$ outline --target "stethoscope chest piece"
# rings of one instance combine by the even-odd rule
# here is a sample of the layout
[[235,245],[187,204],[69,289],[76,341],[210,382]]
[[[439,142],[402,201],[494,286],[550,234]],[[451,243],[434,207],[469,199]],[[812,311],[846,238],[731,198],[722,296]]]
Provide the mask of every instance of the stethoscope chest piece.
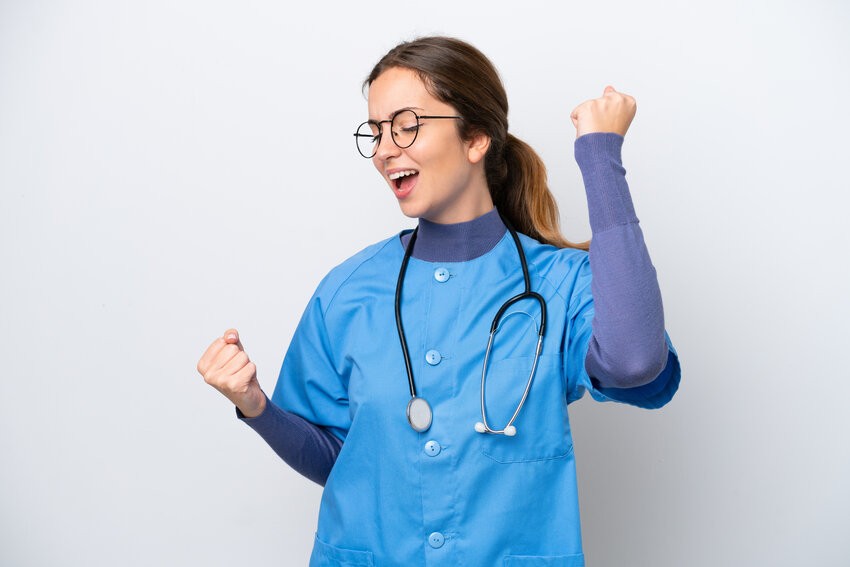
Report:
[[428,402],[423,398],[416,396],[412,396],[408,404],[406,412],[408,421],[412,428],[418,432],[423,432],[428,430],[431,425],[433,416],[431,408]]

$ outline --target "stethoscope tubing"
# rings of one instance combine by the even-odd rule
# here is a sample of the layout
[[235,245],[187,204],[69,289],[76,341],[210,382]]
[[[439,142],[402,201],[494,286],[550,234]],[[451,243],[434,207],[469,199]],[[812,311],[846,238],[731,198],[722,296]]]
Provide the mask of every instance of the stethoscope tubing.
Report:
[[[481,386],[481,408],[482,422],[476,423],[474,428],[480,433],[503,434],[510,436],[515,435],[516,430],[513,426],[528,396],[536,370],[546,326],[546,303],[542,296],[531,290],[530,277],[525,254],[517,233],[506,217],[499,215],[511,235],[518,253],[523,273],[524,291],[504,302],[496,314],[492,322],[482,371]],[[540,324],[538,328],[538,338],[531,370],[521,398],[517,407],[505,428],[500,430],[491,429],[487,420],[485,396],[486,378],[490,354],[494,338],[503,315],[514,304],[525,299],[534,299],[540,306]],[[417,226],[413,231],[406,247],[397,282],[394,303],[395,319],[406,370],[411,398],[407,408],[408,421],[415,431],[420,432],[429,429],[432,418],[432,411],[426,400],[418,397],[407,343],[401,316],[401,306],[403,282],[418,232]],[[424,416],[418,412],[412,411],[414,407],[427,412]],[[421,419],[414,419],[411,415],[418,415]]]
[[394,306],[396,324],[404,360],[409,386],[410,394],[412,398],[416,397],[416,388],[407,344],[402,322],[401,311],[401,301],[403,282],[406,271],[418,232],[418,225],[412,233],[410,239],[406,248],[399,274],[395,293]]
[[487,419],[485,395],[486,383],[486,378],[489,356],[495,332],[491,332],[483,366],[480,390],[481,392],[480,398],[482,421],[480,424],[476,424],[476,430],[481,433],[500,434],[511,436],[515,435],[516,430],[513,425],[521,410],[528,396],[538,362],[539,355],[542,349],[542,344],[543,336],[539,334],[531,370],[524,389],[523,394],[513,414],[503,429],[498,430],[491,428]]

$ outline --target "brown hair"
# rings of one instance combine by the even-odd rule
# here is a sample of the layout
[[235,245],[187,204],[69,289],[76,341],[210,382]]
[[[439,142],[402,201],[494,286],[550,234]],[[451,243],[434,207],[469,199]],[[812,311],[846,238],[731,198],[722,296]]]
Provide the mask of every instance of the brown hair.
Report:
[[399,44],[382,57],[364,82],[365,89],[386,70],[396,67],[405,68],[415,71],[435,98],[453,106],[463,118],[459,123],[460,136],[467,140],[482,132],[490,137],[490,146],[485,158],[485,172],[490,193],[496,207],[517,230],[542,242],[561,247],[588,249],[589,243],[571,243],[560,233],[557,203],[548,187],[545,164],[529,145],[508,133],[508,103],[506,93],[496,69],[486,56],[470,44],[454,38],[435,36],[421,38]]

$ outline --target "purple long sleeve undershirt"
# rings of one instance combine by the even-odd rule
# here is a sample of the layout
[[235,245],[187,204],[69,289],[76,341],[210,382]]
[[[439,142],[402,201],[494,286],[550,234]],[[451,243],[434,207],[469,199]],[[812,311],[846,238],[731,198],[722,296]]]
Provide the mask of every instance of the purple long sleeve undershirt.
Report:
[[[649,383],[661,373],[667,361],[668,349],[665,339],[662,301],[655,270],[651,263],[634,210],[620,157],[623,137],[610,133],[592,133],[578,138],[575,143],[575,157],[582,173],[587,195],[592,238],[589,256],[593,276],[591,286],[595,310],[585,367],[597,388],[631,388]],[[237,410],[237,416],[258,433],[284,461],[301,474],[319,484],[324,485],[343,443],[325,429],[280,408],[267,399],[266,410],[259,416],[247,419]],[[502,237],[506,230],[495,210],[477,219],[457,225],[438,225],[420,219],[420,230],[413,256],[426,261],[466,261],[490,251]]]
[[575,156],[584,180],[592,235],[589,256],[592,274],[591,289],[594,300],[594,317],[585,365],[588,374],[598,387],[617,388],[634,388],[649,383],[665,369],[669,351],[665,338],[663,306],[655,269],[652,265],[634,209],[621,160],[623,137],[612,133],[600,133],[581,136],[575,142]]

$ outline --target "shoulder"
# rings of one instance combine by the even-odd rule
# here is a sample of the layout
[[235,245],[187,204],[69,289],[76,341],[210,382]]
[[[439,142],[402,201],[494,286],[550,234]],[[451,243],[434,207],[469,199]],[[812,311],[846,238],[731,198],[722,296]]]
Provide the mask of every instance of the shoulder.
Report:
[[392,264],[398,254],[397,242],[399,238],[398,233],[390,237],[366,247],[331,269],[319,284],[314,294],[314,299],[318,300],[323,306],[323,311],[327,310],[341,292],[356,286],[358,282],[378,276],[385,279],[388,267]]
[[520,235],[532,278],[537,281],[531,285],[549,301],[560,301],[567,306],[567,313],[572,315],[580,311],[592,303],[590,262],[588,251],[574,248],[560,248],[540,242],[524,235]]
[[521,233],[519,237],[526,255],[529,266],[538,276],[557,286],[565,279],[577,276],[585,272],[589,273],[589,255],[587,251],[574,248],[559,248],[548,244],[544,244]]

